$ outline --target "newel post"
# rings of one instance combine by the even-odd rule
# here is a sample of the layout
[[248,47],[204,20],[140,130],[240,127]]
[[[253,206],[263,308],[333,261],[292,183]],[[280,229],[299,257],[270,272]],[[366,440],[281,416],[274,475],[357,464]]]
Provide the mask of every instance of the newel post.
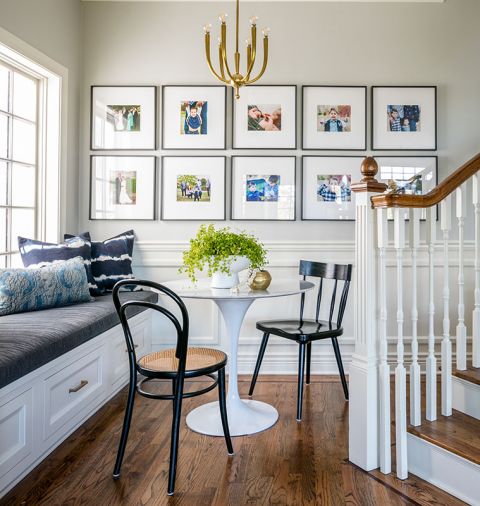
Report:
[[356,208],[355,237],[355,264],[353,288],[354,292],[354,328],[355,348],[349,371],[350,400],[349,405],[349,460],[365,470],[371,470],[379,467],[379,429],[378,367],[379,349],[377,334],[377,268],[376,215],[371,206],[371,197],[386,190],[387,186],[374,179],[379,169],[374,157],[366,157],[362,163],[361,168],[363,179],[359,182],[352,185],[352,191],[355,192]]

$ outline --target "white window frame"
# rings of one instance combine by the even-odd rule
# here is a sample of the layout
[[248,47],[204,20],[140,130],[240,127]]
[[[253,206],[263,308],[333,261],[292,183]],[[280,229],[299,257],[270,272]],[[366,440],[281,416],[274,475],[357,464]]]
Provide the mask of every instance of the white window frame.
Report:
[[37,239],[52,242],[58,242],[65,228],[66,218],[66,206],[65,197],[66,193],[67,127],[67,106],[68,70],[44,54],[4,29],[0,27],[0,59],[10,66],[39,79],[37,163],[37,218],[36,229]]

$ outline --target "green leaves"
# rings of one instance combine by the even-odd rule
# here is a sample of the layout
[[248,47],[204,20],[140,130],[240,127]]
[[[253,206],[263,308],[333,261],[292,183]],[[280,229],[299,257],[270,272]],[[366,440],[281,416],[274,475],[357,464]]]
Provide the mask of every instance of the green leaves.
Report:
[[213,224],[208,225],[202,224],[199,229],[196,236],[190,240],[190,248],[183,252],[183,266],[179,269],[179,273],[186,273],[194,283],[197,279],[194,272],[203,270],[206,265],[209,278],[216,272],[230,273],[230,266],[236,257],[244,256],[248,258],[252,269],[259,269],[267,265],[266,252],[262,243],[254,236],[242,231],[237,233],[233,232],[227,227],[216,230]]

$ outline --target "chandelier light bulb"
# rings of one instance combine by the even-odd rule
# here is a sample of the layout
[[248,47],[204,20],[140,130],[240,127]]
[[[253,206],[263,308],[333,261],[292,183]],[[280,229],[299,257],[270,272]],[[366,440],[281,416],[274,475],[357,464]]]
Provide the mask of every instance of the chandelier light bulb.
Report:
[[217,40],[218,46],[222,45],[221,44],[221,37],[218,37]]
[[264,37],[268,37],[269,36],[270,28],[268,27],[266,27],[262,29],[262,32]]
[[252,25],[256,25],[257,19],[258,21],[258,16],[252,16],[249,21],[250,21],[251,26]]
[[203,28],[205,34],[210,33],[212,26],[211,24],[205,24]]
[[224,13],[223,13],[219,15],[219,20],[220,20],[222,24],[227,22],[226,21],[228,16],[228,14]]
[[251,46],[252,42],[250,38],[248,39],[246,39],[246,44],[247,46]]

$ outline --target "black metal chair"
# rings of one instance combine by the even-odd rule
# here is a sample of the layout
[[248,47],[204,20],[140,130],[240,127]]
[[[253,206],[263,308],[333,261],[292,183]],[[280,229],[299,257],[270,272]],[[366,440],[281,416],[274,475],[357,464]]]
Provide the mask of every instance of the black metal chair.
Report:
[[[173,400],[173,416],[171,436],[170,461],[168,487],[168,495],[173,495],[175,482],[182,400],[209,392],[218,385],[220,412],[228,454],[233,456],[233,449],[228,426],[225,391],[225,369],[228,357],[221,351],[207,348],[188,348],[189,320],[187,310],[183,302],[173,291],[162,285],[150,281],[138,280],[121,280],[113,287],[113,299],[125,336],[129,360],[130,379],[128,397],[121,437],[113,474],[114,480],[119,478],[132,417],[135,393],[154,399]],[[135,349],[127,318],[127,309],[134,306],[140,306],[158,311],[167,317],[174,326],[177,333],[177,343],[176,348],[150,353],[137,360]],[[123,285],[149,287],[164,294],[176,303],[182,315],[182,325],[170,311],[155,303],[144,301],[127,301],[122,303],[119,298],[119,290]],[[142,389],[143,384],[155,379],[172,379],[172,394],[155,394]],[[184,379],[208,375],[213,380],[212,384],[205,388],[192,392],[184,393]],[[137,377],[138,373],[144,377],[139,382]]]
[[[300,319],[261,321],[257,322],[256,327],[264,333],[248,395],[252,396],[268,341],[271,334],[295,341],[299,344],[298,394],[297,403],[297,420],[301,422],[302,414],[303,389],[306,353],[306,383],[310,384],[311,345],[313,341],[329,338],[331,339],[342,383],[345,399],[348,400],[348,390],[339,347],[337,337],[343,334],[342,322],[347,300],[352,271],[352,265],[342,265],[301,260],[299,269],[299,273],[305,281],[307,276],[320,278],[316,307],[316,313],[315,320],[303,319],[305,297],[305,293],[301,293],[300,314]],[[322,297],[323,283],[325,279],[334,280],[333,288],[328,321],[319,320],[320,309]],[[336,322],[333,318],[336,302],[338,281],[344,281],[341,294]]]

